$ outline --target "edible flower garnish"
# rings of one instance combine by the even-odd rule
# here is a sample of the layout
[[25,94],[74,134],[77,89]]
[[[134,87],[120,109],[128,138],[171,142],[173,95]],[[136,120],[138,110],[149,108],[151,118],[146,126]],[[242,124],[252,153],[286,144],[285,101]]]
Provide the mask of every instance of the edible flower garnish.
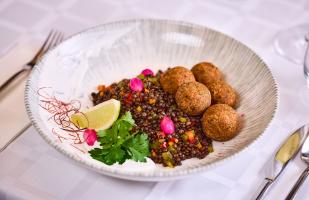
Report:
[[88,129],[84,131],[83,137],[85,141],[89,146],[93,146],[95,142],[98,139],[96,131],[93,129]]
[[141,73],[142,74],[145,76],[149,74],[149,75],[154,76],[154,74],[152,70],[148,69],[144,69]]
[[166,116],[164,116],[163,119],[162,118],[160,125],[161,123],[161,128],[164,133],[167,134],[171,134],[175,132],[175,129],[174,124],[172,120]]
[[130,86],[133,91],[139,92],[143,90],[143,82],[138,78],[132,78],[130,81]]
[[112,165],[117,162],[122,165],[127,159],[132,159],[137,162],[146,162],[146,157],[151,155],[149,151],[149,140],[147,140],[148,136],[147,134],[136,134],[140,131],[137,131],[131,134],[129,133],[133,128],[135,126],[135,122],[130,112],[128,111],[115,122],[110,129],[106,130],[101,130],[97,132],[98,140],[101,144],[102,148],[95,148],[89,152],[91,157],[108,165]]

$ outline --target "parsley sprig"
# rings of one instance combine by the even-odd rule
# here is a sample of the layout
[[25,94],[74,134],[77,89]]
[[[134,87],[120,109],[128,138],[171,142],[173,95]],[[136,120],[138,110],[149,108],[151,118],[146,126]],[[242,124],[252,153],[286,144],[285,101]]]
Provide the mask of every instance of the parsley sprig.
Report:
[[112,165],[117,162],[122,165],[126,160],[131,158],[135,161],[146,162],[146,156],[150,156],[149,148],[148,134],[140,134],[136,135],[139,131],[134,132],[131,136],[129,132],[135,127],[135,122],[130,112],[128,111],[115,122],[110,129],[106,130],[101,130],[97,132],[98,140],[101,144],[102,148],[95,148],[89,152],[91,157],[108,165]]

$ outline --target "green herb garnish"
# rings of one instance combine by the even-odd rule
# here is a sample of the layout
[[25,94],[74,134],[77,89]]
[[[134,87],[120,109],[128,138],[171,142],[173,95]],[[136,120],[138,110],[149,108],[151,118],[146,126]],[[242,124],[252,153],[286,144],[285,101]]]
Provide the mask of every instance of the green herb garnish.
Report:
[[[95,148],[89,152],[92,158],[102,162],[108,165],[112,165],[117,162],[120,164],[124,163],[126,159],[131,159],[132,157],[134,161],[146,162],[146,156],[150,156],[149,148],[148,134],[135,135],[140,131],[137,131],[130,135],[129,131],[131,131],[135,125],[135,122],[131,114],[128,110],[124,115],[115,122],[110,129],[106,130],[101,130],[97,132],[98,140],[101,144],[102,148]],[[135,138],[132,137],[135,136]]]

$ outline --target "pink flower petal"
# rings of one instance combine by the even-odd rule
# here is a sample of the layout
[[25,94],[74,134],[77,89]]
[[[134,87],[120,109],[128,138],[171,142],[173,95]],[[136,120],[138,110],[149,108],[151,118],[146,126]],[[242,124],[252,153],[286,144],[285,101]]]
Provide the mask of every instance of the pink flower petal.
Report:
[[161,128],[163,132],[167,134],[171,134],[175,132],[174,124],[172,120],[166,116],[165,115],[161,121]]
[[143,82],[138,78],[132,78],[130,81],[130,86],[133,91],[139,92],[143,90]]
[[148,69],[144,69],[141,73],[142,74],[145,76],[149,74],[152,76],[154,76],[154,74],[152,70]]
[[89,146],[93,146],[95,142],[96,140],[97,142],[98,137],[96,131],[93,129],[89,130],[91,129],[87,129],[86,131],[85,129],[85,133],[84,131],[83,137],[85,141]]
[[246,114],[241,114],[241,117],[244,117],[245,115]]

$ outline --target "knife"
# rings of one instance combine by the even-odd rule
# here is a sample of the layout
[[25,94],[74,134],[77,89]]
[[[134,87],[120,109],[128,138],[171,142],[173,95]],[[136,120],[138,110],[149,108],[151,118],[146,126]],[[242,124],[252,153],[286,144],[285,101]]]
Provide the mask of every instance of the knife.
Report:
[[266,176],[266,177],[261,184],[261,185],[255,194],[251,199],[252,200],[254,199],[259,200],[263,199],[271,186],[285,168],[289,162],[297,152],[307,137],[309,129],[309,124],[306,124],[293,133],[284,143],[276,153],[269,161],[263,171],[265,172]]

